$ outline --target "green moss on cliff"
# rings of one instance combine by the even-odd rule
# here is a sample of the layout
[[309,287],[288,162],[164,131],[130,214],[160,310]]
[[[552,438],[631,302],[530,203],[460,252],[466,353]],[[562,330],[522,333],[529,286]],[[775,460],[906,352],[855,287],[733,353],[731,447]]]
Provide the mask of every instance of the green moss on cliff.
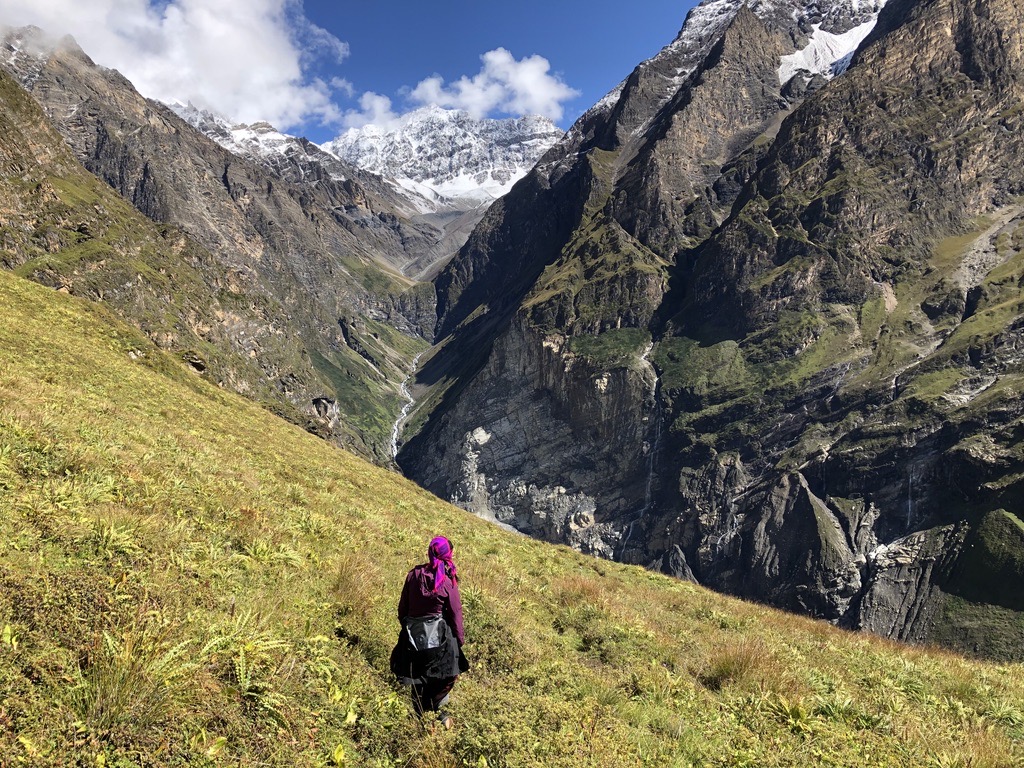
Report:
[[1024,613],[1003,607],[982,602],[975,602],[956,595],[946,595],[940,613],[929,636],[932,642],[968,655],[982,653],[985,658],[996,660],[1020,661],[1021,639],[1024,635]]
[[985,515],[968,536],[947,589],[972,601],[999,605],[1018,611],[1024,611],[1024,590],[1019,587],[1024,584],[1024,524],[1018,516],[1006,510],[996,510]]
[[626,233],[619,224],[598,213],[585,220],[562,251],[560,258],[546,268],[522,304],[531,325],[543,332],[593,333],[625,324],[636,327],[644,326],[649,322],[661,299],[665,287],[667,262]]
[[746,362],[744,354],[739,344],[734,341],[724,341],[713,345],[705,346],[692,339],[680,337],[669,337],[658,342],[651,357],[660,371],[663,390],[671,391],[683,391],[689,396],[702,399],[709,398],[711,402],[720,402],[742,393],[754,385],[754,374]]
[[583,335],[570,338],[568,344],[570,351],[585,358],[596,367],[606,370],[618,367],[627,367],[635,363],[651,340],[650,333],[644,329],[633,328],[610,329],[596,335]]

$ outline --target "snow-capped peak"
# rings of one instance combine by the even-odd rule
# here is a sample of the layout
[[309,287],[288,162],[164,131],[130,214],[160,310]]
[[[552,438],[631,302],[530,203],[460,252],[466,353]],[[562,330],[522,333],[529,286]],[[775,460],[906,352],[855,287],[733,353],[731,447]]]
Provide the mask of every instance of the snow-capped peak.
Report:
[[295,137],[281,132],[266,122],[259,122],[251,124],[233,124],[221,116],[206,110],[199,109],[191,103],[172,102],[167,106],[181,118],[207,135],[233,153],[244,156],[270,157],[280,155],[285,157],[299,140]]
[[[873,28],[886,0],[705,0],[689,11],[677,37],[654,56],[641,64],[639,68],[662,78],[661,101],[650,114],[673,96],[709,53],[744,5],[760,19],[775,29],[787,30],[798,51],[782,59],[780,70],[783,83],[798,70],[823,74],[827,79],[845,71],[855,50]],[[570,130],[570,137],[582,136],[582,127],[595,114],[612,109],[624,92],[625,80],[582,116]],[[632,128],[637,134],[644,129],[642,123]]]
[[[784,58],[780,74],[786,71],[791,76],[798,68],[831,77],[844,68],[842,59],[848,59],[873,28],[886,0],[706,0],[690,12],[678,37],[666,50],[673,51],[681,49],[706,50],[728,25],[745,3],[758,18],[778,26],[790,26],[805,34],[811,30],[810,41],[795,53]],[[681,77],[690,73],[680,72]]]
[[320,147],[357,167],[393,180],[406,189],[443,204],[446,199],[462,206],[488,203],[505,194],[564,133],[547,118],[533,116],[511,119],[476,119],[465,111],[445,109],[431,105],[407,113],[392,129],[371,125],[352,129]]

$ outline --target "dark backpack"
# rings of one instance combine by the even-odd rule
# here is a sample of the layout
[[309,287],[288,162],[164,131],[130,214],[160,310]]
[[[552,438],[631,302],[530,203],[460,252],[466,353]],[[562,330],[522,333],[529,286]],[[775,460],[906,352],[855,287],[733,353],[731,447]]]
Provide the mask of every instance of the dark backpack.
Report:
[[441,614],[420,617],[406,617],[403,622],[403,631],[407,641],[412,649],[416,651],[425,651],[440,648],[446,644],[448,637],[448,629],[447,624]]

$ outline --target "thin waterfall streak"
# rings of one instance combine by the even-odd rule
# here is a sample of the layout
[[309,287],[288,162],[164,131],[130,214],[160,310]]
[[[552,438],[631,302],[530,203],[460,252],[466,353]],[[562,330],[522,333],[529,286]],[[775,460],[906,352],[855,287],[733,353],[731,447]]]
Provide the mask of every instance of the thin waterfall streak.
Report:
[[409,384],[417,372],[419,360],[425,352],[420,352],[413,359],[410,372],[403,381],[400,387],[400,394],[406,401],[401,410],[392,427],[391,440],[391,453],[392,459],[397,459],[399,436],[403,425],[416,401],[409,390]]
[[908,488],[906,510],[906,528],[908,533],[910,532],[912,523],[913,507],[913,494],[914,468],[911,466],[908,473]]

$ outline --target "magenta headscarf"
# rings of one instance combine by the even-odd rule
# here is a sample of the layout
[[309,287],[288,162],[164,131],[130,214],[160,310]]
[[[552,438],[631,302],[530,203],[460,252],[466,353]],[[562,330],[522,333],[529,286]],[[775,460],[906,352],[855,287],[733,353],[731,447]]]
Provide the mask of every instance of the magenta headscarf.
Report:
[[435,593],[441,589],[446,575],[454,583],[458,582],[457,569],[452,558],[453,547],[448,539],[439,535],[431,540],[428,549],[429,565],[435,574],[434,589]]

